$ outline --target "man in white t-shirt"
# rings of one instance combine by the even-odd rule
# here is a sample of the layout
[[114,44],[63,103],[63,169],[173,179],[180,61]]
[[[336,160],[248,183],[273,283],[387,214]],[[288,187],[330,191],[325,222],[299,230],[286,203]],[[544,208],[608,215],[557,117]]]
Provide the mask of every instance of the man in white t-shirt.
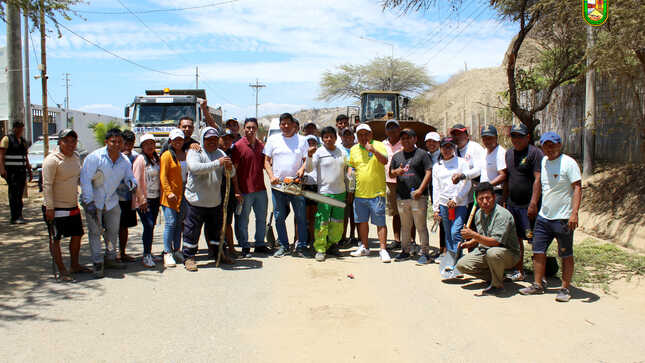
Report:
[[[479,181],[480,176],[482,171],[485,167],[485,162],[486,150],[478,143],[470,140],[467,128],[462,124],[456,124],[450,129],[450,134],[457,145],[456,156],[457,156],[465,160],[468,164],[468,169],[464,172],[453,175],[452,180],[455,185],[461,180]],[[473,206],[473,195],[472,190],[468,194],[468,209],[469,213]]]
[[[347,171],[347,153],[334,145],[337,138],[336,130],[332,127],[324,127],[321,132],[324,147],[316,148],[310,146],[306,163],[306,172],[316,172],[318,190],[320,194],[345,202],[346,194],[345,175]],[[342,237],[343,231],[344,208],[334,207],[328,204],[319,202],[315,216],[315,233],[314,248],[316,252],[316,261],[323,262],[327,254],[340,255],[337,244]]]
[[489,125],[482,128],[481,133],[482,142],[486,148],[485,167],[481,172],[480,182],[487,182],[492,185],[494,190],[496,204],[503,205],[503,184],[507,177],[505,156],[506,150],[498,144],[498,135],[497,130],[493,125]]
[[562,285],[556,297],[556,301],[563,302],[569,301],[571,297],[569,289],[574,270],[573,247],[573,233],[578,225],[578,212],[582,196],[580,168],[574,159],[561,153],[562,143],[561,138],[556,132],[546,132],[540,139],[545,156],[542,160],[540,178],[542,194],[542,204],[535,223],[533,240],[534,268],[535,282],[530,286],[520,290],[521,295],[544,294],[543,278],[545,273],[546,259],[546,252],[554,237],[558,244],[558,254],[562,260]]
[[[291,114],[284,113],[279,117],[281,133],[269,137],[263,151],[265,155],[265,169],[272,185],[277,185],[287,177],[302,179],[305,167],[304,163],[308,150],[305,138],[297,134],[297,123]],[[298,244],[294,251],[294,256],[302,257],[307,241],[307,226],[304,197],[285,193],[272,189],[272,197],[276,229],[281,247],[274,253],[274,257],[282,257],[288,253],[289,245],[285,221],[290,211],[289,203],[293,209],[298,227]]]

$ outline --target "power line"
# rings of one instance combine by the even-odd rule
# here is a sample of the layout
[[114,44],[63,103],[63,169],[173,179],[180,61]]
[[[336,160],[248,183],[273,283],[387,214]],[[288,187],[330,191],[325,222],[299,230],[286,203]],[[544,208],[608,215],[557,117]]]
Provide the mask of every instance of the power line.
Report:
[[[435,33],[432,41],[435,45],[439,45],[442,42],[447,39],[452,35],[459,31],[460,27],[460,23],[456,23],[450,26],[450,30],[442,34],[438,35],[440,33]],[[460,34],[472,23],[475,15],[478,11],[480,12],[478,16],[481,16],[485,10],[486,6],[487,5],[483,4],[478,7],[475,7],[471,13],[465,18],[471,21],[467,23],[461,29]],[[422,50],[422,54],[425,54],[432,50],[432,48],[427,48]]]
[[[117,0],[121,6],[125,9],[132,15],[148,30],[152,33],[171,51],[176,52],[172,46],[165,40],[160,36],[157,33],[154,29],[149,26],[138,16],[124,4],[121,0]],[[233,104],[234,103],[228,100],[217,92],[213,90],[213,88],[211,85],[211,91],[217,96],[223,100],[229,103]],[[177,54],[186,62],[190,63],[190,61],[180,52]],[[202,82],[208,86],[210,85],[204,79]]]
[[61,27],[79,38],[112,56],[122,60],[128,63],[143,69],[149,71],[166,75],[174,76],[179,77],[192,77],[192,75],[175,74],[168,72],[155,69],[138,63],[119,55],[84,37],[75,32],[64,25],[60,23],[56,23]]
[[[32,50],[35,62],[38,64],[42,64],[39,60],[37,54],[37,52],[35,48],[35,44],[31,35],[31,32],[29,32],[29,36],[31,41],[30,43]],[[48,86],[47,89],[47,95],[54,104],[58,105],[58,104],[51,94],[53,93],[49,91]]]
[[441,49],[434,53],[432,55],[429,61],[422,65],[425,66],[432,61],[435,56],[439,54],[444,50],[459,36],[475,21],[484,13],[486,9],[483,9],[476,17],[471,19],[471,21],[467,24],[447,42],[445,44]]
[[[228,1],[207,4],[199,6],[188,7],[180,8],[156,9],[145,10],[135,11],[134,13],[139,14],[161,13],[166,12],[171,12],[201,9],[212,7],[216,7],[222,5],[238,2],[240,0],[232,0]],[[133,13],[133,12],[127,11],[128,12],[112,11],[100,11],[78,10],[73,11],[80,13],[92,14],[115,15],[121,15]]]

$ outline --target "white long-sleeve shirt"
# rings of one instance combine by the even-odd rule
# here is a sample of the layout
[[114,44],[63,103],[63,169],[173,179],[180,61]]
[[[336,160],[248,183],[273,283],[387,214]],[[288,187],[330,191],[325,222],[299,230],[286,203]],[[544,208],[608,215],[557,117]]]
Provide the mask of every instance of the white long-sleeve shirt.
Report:
[[461,173],[465,174],[469,167],[468,162],[462,158],[454,157],[449,160],[442,160],[434,165],[432,170],[433,200],[433,211],[438,212],[440,204],[446,206],[449,200],[454,200],[458,206],[467,206],[471,187],[471,183],[470,179],[461,180],[457,184],[453,184],[452,177],[455,174]]
[[467,170],[463,172],[466,177],[471,180],[480,176],[482,171],[486,169],[486,158],[487,152],[485,148],[478,143],[473,141],[469,141],[463,148],[459,148],[455,155],[463,159],[467,162],[468,166]]

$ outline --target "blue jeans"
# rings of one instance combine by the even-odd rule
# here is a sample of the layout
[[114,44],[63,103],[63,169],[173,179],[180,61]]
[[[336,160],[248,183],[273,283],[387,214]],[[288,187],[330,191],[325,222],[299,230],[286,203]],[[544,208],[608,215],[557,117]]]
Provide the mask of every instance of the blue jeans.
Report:
[[144,250],[144,255],[151,254],[151,251],[153,239],[153,234],[154,228],[158,214],[160,205],[160,198],[156,198],[152,199],[147,199],[147,206],[148,210],[145,212],[140,211],[142,210],[137,210],[141,222],[143,226],[143,230],[142,239]]
[[272,198],[274,209],[274,214],[277,232],[279,241],[284,248],[289,248],[289,243],[285,221],[289,213],[289,204],[290,202],[295,215],[298,232],[298,248],[305,248],[308,240],[305,200],[303,196],[297,196],[281,192],[276,190],[272,190]]
[[266,191],[259,191],[257,192],[249,193],[243,195],[243,202],[241,214],[236,216],[235,221],[235,233],[240,247],[245,248],[250,248],[248,240],[248,230],[249,218],[252,208],[255,215],[255,248],[260,247],[265,245],[266,219],[268,200]]
[[457,252],[457,246],[463,239],[460,233],[467,219],[468,209],[466,206],[457,206],[455,209],[455,221],[449,221],[449,207],[440,204],[440,214],[442,222],[444,226],[446,246],[448,251],[455,253]]
[[164,232],[164,253],[171,253],[180,249],[181,243],[182,225],[185,215],[186,206],[185,205],[185,200],[182,200],[179,212],[171,208],[164,206],[162,206],[165,221]]

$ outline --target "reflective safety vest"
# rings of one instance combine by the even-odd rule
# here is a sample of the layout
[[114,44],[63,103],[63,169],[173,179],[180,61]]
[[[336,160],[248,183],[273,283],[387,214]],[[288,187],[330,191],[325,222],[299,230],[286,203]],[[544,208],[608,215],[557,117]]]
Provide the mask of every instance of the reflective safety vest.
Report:
[[9,140],[9,144],[6,150],[4,164],[7,171],[20,172],[26,172],[27,162],[27,155],[28,149],[26,140],[23,138],[17,138],[13,133],[8,135]]

